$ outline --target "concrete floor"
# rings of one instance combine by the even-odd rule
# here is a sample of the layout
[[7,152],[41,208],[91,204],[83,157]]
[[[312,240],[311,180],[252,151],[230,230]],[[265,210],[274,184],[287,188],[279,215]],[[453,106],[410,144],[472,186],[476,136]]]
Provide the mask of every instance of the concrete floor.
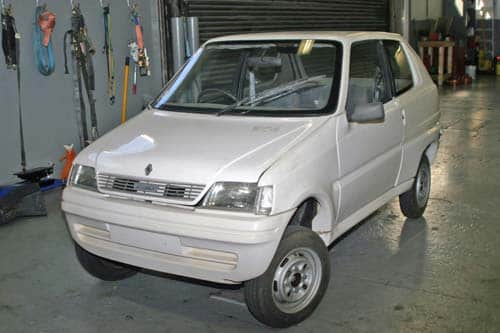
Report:
[[[331,250],[332,278],[325,298],[312,317],[289,331],[384,332],[500,332],[500,219],[500,78],[484,77],[471,87],[441,90],[442,122],[445,130],[438,158],[433,167],[433,183],[431,197],[424,220],[404,220],[396,198],[334,244]],[[49,211],[48,218],[22,219],[0,228],[0,332],[160,332],[176,331],[217,332],[260,332],[268,329],[256,321],[241,303],[241,290],[153,273],[140,273],[130,279],[115,283],[101,282],[86,274],[77,262],[59,209],[60,191],[46,195]]]

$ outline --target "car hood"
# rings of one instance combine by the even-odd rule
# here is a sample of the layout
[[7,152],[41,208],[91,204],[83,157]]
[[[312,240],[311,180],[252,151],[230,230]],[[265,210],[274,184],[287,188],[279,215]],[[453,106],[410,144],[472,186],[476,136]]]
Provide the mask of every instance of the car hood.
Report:
[[[79,155],[76,162],[95,166],[96,172],[171,182],[209,185],[216,181],[257,182],[261,174],[285,153],[325,121],[324,117],[292,118],[236,116],[220,116],[152,110],[146,110],[123,125],[115,129],[88,147]],[[148,175],[146,169],[150,163],[152,167]]]

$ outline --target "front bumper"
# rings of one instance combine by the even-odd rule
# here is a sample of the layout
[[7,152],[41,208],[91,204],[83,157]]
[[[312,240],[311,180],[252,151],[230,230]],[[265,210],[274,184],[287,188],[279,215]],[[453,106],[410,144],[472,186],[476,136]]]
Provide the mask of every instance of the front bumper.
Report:
[[222,283],[238,283],[252,279],[263,274],[271,261],[284,231],[295,210],[272,216],[265,216],[201,209],[175,207],[115,198],[105,195],[68,186],[63,193],[62,207],[73,239],[86,250],[99,256],[135,266],[168,273]]

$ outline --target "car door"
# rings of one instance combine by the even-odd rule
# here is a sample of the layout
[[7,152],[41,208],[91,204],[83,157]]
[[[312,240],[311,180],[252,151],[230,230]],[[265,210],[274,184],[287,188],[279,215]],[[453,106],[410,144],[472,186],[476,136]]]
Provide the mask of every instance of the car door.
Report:
[[[382,42],[378,40],[369,40],[353,43],[351,47],[349,83],[346,105],[346,114],[341,116],[339,120],[338,133],[340,177],[340,210],[337,221],[342,221],[360,209],[390,190],[394,186],[401,164],[402,145],[404,133],[402,114],[400,106],[393,98],[392,87],[389,70]],[[357,104],[383,102],[385,117],[383,121],[375,123],[359,123],[349,122],[347,115]]]
[[412,178],[420,161],[421,153],[412,143],[416,141],[417,137],[428,130],[430,124],[435,124],[435,119],[431,116],[432,108],[426,108],[425,106],[428,101],[422,101],[424,94],[417,92],[423,89],[415,85],[415,79],[412,72],[407,52],[401,43],[395,40],[384,40],[383,43],[391,74],[395,101],[401,105],[402,113],[405,125],[402,165],[400,174],[395,183],[400,184]]

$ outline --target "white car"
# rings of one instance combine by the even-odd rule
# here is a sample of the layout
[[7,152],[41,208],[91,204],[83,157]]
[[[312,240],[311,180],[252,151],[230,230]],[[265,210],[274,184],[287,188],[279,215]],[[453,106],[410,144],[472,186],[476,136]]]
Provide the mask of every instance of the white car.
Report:
[[62,205],[80,263],[90,274],[104,280],[119,280],[130,276],[142,268],[227,284],[244,283],[244,294],[249,310],[260,321],[272,327],[289,327],[307,318],[320,302],[327,288],[330,272],[330,261],[327,246],[352,227],[393,198],[399,196],[401,209],[406,217],[417,218],[422,215],[428,202],[431,180],[430,164],[437,154],[440,132],[437,89],[415,52],[400,35],[374,32],[292,32],[240,35],[213,39],[205,43],[178,72],[155,101],[139,115],[97,140],[77,156],[68,185],[64,191]]

